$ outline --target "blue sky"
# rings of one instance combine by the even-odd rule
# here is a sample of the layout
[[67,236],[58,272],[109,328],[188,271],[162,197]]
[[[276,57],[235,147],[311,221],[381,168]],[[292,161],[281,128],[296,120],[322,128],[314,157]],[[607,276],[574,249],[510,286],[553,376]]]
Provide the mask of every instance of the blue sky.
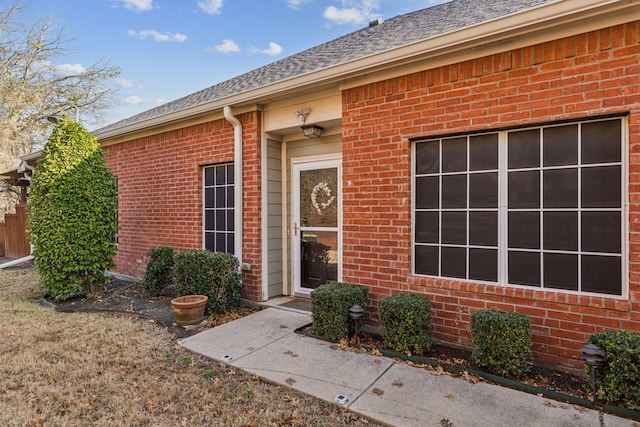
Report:
[[118,89],[118,97],[100,124],[85,124],[89,129],[105,125],[197,91],[246,72],[364,27],[377,18],[385,19],[438,4],[446,0],[30,0],[25,2],[28,17],[51,18],[56,25],[63,27],[68,52],[54,65],[71,70],[78,70],[102,60],[122,69],[121,77],[109,83]]

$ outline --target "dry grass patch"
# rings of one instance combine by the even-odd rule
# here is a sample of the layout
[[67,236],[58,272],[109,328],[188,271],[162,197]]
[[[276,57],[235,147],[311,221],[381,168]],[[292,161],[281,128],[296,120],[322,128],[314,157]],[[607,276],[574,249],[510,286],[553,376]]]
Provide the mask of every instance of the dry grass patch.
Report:
[[14,426],[39,425],[48,426],[298,426],[375,425],[369,421],[333,405],[285,388],[265,383],[245,373],[188,352],[180,347],[166,330],[146,320],[98,314],[63,314],[33,303],[43,293],[36,287],[37,277],[34,268],[15,270],[0,270],[0,425]]

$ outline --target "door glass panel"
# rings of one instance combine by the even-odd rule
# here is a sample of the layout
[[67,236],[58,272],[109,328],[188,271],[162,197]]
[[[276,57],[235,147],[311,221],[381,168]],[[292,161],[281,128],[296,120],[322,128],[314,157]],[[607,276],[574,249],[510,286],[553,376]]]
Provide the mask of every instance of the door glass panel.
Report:
[[308,170],[300,172],[300,222],[302,227],[337,227],[338,223],[337,176],[337,168],[327,168],[329,169]]
[[321,285],[331,281],[337,281],[338,275],[338,257],[337,232],[325,231],[302,231],[301,236],[302,284],[300,285],[304,288],[314,289]]

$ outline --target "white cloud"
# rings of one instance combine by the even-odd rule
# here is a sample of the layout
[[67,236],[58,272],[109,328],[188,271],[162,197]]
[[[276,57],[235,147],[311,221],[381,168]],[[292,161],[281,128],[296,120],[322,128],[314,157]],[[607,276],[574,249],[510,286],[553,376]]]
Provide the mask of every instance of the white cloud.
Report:
[[313,0],[287,0],[287,6],[292,9],[298,9],[303,5],[311,2]]
[[162,42],[172,41],[177,42],[184,42],[187,38],[187,36],[179,33],[161,33],[155,30],[143,30],[137,31],[133,30],[129,30],[128,35],[137,37],[141,39],[145,39],[149,37],[153,38],[155,41]]
[[132,81],[119,77],[114,79],[115,84],[119,87],[122,88],[140,88],[143,86],[134,84]]
[[140,105],[144,103],[145,101],[141,98],[137,96],[126,96],[121,98],[122,103],[128,105]]
[[215,15],[220,14],[223,4],[223,0],[202,0],[198,1],[198,5],[201,10],[206,13],[211,15]]
[[79,75],[85,72],[86,68],[80,64],[62,64],[55,67],[56,73],[62,76],[70,76]]
[[123,4],[126,9],[133,10],[139,12],[148,11],[153,9],[152,0],[118,0]]
[[274,42],[270,42],[269,44],[269,48],[260,50],[259,52],[265,54],[272,56],[274,56],[280,54],[283,50],[281,46]]
[[239,46],[232,40],[230,39],[224,39],[222,44],[221,44],[214,46],[214,49],[218,52],[228,54],[228,53],[239,52],[240,50]]
[[379,9],[379,0],[342,0],[342,8],[337,8],[334,6],[330,6],[325,9],[323,16],[328,20],[338,24],[348,24],[359,25],[381,17],[381,15],[374,12],[375,10]]

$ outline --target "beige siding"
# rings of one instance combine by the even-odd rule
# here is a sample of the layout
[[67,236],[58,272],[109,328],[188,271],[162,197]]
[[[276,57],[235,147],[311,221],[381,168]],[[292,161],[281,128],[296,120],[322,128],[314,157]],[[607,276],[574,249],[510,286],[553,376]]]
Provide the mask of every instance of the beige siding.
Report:
[[267,145],[267,224],[268,230],[267,243],[268,251],[267,258],[268,280],[268,297],[271,298],[282,294],[283,283],[282,260],[282,210],[281,159],[281,143],[273,140],[268,140]]

